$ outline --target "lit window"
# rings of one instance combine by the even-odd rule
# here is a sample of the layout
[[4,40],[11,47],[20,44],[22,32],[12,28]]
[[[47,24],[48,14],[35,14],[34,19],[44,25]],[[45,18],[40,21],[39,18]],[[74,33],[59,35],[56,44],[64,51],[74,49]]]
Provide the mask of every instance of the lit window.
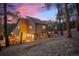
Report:
[[30,24],[29,29],[32,29],[32,26]]
[[48,33],[51,34],[50,30]]
[[43,24],[42,29],[46,29],[46,25],[45,27]]

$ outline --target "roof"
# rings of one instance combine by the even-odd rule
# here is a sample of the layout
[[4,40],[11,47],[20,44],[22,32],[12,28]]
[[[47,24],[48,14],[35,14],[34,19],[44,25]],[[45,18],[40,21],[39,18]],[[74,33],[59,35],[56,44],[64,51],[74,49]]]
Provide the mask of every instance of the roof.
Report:
[[28,23],[29,21],[29,20],[25,18],[20,18],[19,21],[20,19],[19,23],[20,22]]
[[41,20],[39,19],[27,16],[26,17],[27,19],[35,23],[39,23],[37,24],[41,23]]

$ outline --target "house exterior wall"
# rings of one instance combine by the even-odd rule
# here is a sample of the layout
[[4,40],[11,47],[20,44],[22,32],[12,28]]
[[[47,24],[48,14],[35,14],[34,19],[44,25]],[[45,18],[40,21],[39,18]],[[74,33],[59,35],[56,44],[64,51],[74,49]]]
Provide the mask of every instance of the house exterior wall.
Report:
[[[32,22],[30,18],[30,20],[23,18],[21,19],[20,20],[17,26],[14,30],[13,32],[17,35],[16,37],[16,41],[20,42],[21,36],[21,32],[22,34],[22,42],[32,42],[38,39],[42,39],[40,38],[44,39],[42,38],[47,38],[47,30],[46,32],[47,28],[43,29],[42,26],[46,26],[46,25],[39,23],[35,23],[33,20]],[[17,31],[17,32],[16,33],[16,31]]]

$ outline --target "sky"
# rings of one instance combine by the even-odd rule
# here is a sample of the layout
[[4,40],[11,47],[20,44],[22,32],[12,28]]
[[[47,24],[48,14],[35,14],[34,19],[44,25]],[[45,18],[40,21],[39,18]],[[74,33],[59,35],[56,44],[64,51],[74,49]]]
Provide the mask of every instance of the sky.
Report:
[[[42,20],[47,20],[48,21],[48,20],[52,20],[52,21],[57,20],[55,19],[56,18],[57,10],[56,7],[52,4],[52,5],[49,4],[48,7],[44,3],[16,3],[16,4],[15,3],[13,5],[14,5],[14,9],[11,10],[19,11],[22,17],[31,16],[32,17],[38,18]],[[48,8],[49,7],[49,8]]]

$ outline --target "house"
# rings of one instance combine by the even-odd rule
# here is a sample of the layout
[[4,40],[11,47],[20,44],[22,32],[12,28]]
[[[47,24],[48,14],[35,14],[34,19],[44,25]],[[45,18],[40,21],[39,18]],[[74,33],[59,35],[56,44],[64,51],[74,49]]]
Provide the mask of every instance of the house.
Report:
[[[16,37],[19,37],[18,41],[19,40],[20,42],[21,36],[22,36],[22,42],[32,42],[37,39],[37,35],[38,37],[40,32],[41,32],[40,28],[41,20],[39,19],[27,16],[26,18],[20,18],[18,25],[13,31],[14,34],[15,32]],[[21,34],[22,34],[22,35],[21,35]]]
[[[44,22],[39,19],[27,16],[28,21],[29,19],[29,24],[34,28],[30,31],[29,29],[29,34],[31,31],[34,35],[34,39],[36,40],[39,39],[43,39],[48,38],[48,25],[44,24],[46,23]],[[47,21],[47,23],[48,23],[48,22]]]
[[[41,19],[33,18],[35,17],[26,16],[26,18],[22,18],[20,17],[18,25],[16,27],[12,32],[13,38],[15,35],[15,38],[13,42],[18,42],[16,43],[21,42],[32,42],[39,39],[43,39],[48,38],[48,34],[52,34],[48,32],[50,32],[48,24],[49,24],[49,22],[45,22],[40,20]],[[47,24],[46,25],[46,23],[47,23]]]
[[43,39],[48,37],[47,33],[48,35],[47,31],[47,27],[48,28],[46,24],[43,23],[45,22],[43,22],[39,19],[32,17],[26,16],[26,18],[20,18],[18,25],[16,27],[13,32],[14,32],[16,36],[18,39],[18,41],[22,40],[22,42],[32,42],[38,39]]
[[35,41],[36,40],[40,37],[41,29],[41,20],[39,19],[27,16],[26,18],[29,20],[29,25],[30,23],[29,29],[32,25],[32,31],[30,28],[29,33],[30,33],[31,31],[34,36]]
[[[54,28],[55,26],[53,25],[53,22],[49,22],[49,21],[42,21],[43,26],[42,27],[45,26],[47,28],[45,29],[44,30],[42,29],[42,34],[43,34],[44,38],[49,38],[52,37],[53,34],[54,34]],[[44,33],[44,34],[43,34]]]

